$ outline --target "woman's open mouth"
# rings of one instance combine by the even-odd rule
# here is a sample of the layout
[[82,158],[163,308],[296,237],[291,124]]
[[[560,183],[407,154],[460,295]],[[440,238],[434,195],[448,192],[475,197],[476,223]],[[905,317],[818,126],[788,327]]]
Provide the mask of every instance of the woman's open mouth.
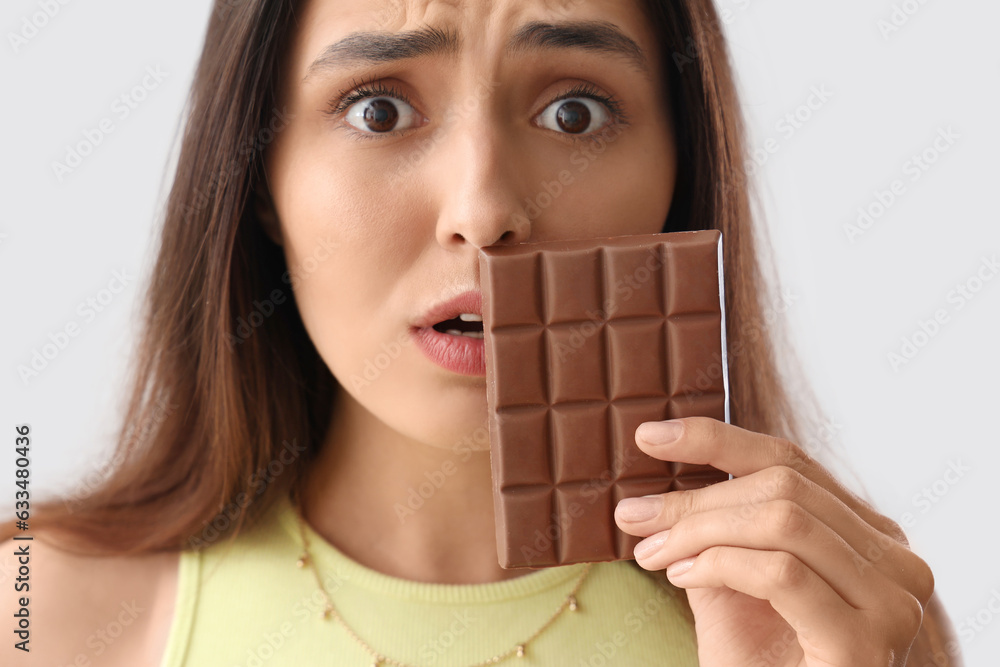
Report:
[[430,308],[411,330],[418,347],[432,361],[443,368],[458,374],[484,377],[486,373],[485,348],[482,312],[482,296],[478,290],[469,290],[447,301],[442,302]]
[[432,328],[439,332],[450,335],[482,339],[484,337],[482,316],[470,313],[463,313],[457,317],[437,323]]

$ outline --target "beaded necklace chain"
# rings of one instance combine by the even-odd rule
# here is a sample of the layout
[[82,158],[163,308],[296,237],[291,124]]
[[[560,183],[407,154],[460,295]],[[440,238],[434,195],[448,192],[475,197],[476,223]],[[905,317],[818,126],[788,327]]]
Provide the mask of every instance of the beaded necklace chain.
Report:
[[[305,522],[298,503],[293,502],[297,518],[303,546],[303,550],[296,563],[299,568],[310,567],[322,596],[324,605],[321,615],[324,620],[332,619],[342,627],[346,632],[372,659],[372,667],[390,666],[395,667],[417,667],[417,666],[388,657],[375,650],[348,625],[333,604],[309,550],[309,543],[305,529]],[[511,657],[524,657],[529,644],[554,622],[565,610],[576,611],[580,608],[576,595],[594,563],[589,563],[578,577],[573,587],[553,613],[533,634],[507,651],[468,666],[469,667],[484,667],[497,664]]]

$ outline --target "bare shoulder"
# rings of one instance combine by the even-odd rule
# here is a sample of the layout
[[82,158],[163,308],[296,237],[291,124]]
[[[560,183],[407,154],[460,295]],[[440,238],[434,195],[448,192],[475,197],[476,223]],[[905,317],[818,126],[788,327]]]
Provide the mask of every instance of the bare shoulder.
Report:
[[159,665],[165,650],[174,611],[179,560],[179,553],[162,553],[128,557],[90,557],[77,555],[57,548],[41,534],[30,540],[8,540],[0,544],[0,580],[3,592],[0,596],[0,614],[7,620],[3,634],[9,638],[12,630],[25,623],[23,608],[26,603],[29,638],[27,654],[14,646],[21,638],[7,639],[0,650],[0,664],[88,667],[95,665],[114,667],[121,665]]

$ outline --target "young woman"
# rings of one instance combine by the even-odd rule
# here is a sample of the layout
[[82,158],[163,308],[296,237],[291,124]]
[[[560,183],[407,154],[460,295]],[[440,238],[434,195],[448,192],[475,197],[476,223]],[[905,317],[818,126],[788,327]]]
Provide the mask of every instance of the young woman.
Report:
[[[933,591],[933,576],[895,524],[847,489],[818,462],[814,404],[790,399],[777,370],[775,326],[751,218],[741,119],[720,25],[710,0],[419,2],[340,0],[220,0],[214,8],[196,77],[147,307],[131,403],[119,443],[119,463],[104,485],[70,501],[32,508],[31,653],[4,649],[24,665],[470,665],[520,661],[536,665],[762,665],[918,667],[959,664],[958,649]],[[479,316],[478,250],[487,245],[709,228],[723,231],[732,425],[701,417],[643,424],[635,441],[651,457],[714,465],[735,477],[704,489],[625,500],[615,510],[620,529],[643,538],[636,560],[525,571],[499,568],[494,537],[484,374],[438,365],[415,342],[439,314]],[[482,339],[467,337],[453,346],[481,356]],[[559,194],[545,188],[567,171]]]

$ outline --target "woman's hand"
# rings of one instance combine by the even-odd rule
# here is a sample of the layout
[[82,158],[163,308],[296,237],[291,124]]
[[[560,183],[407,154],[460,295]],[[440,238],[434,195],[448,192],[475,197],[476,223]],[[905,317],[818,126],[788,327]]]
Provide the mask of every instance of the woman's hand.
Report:
[[636,430],[636,441],[641,450],[660,460],[712,465],[735,478],[699,489],[622,500],[616,508],[616,524],[626,533],[647,538],[634,550],[639,564],[647,570],[665,569],[672,584],[686,589],[695,620],[701,667],[807,666],[812,667],[902,667],[921,624],[923,610],[933,592],[934,580],[927,563],[910,551],[902,529],[851,492],[793,443],[702,417],[645,423]]

